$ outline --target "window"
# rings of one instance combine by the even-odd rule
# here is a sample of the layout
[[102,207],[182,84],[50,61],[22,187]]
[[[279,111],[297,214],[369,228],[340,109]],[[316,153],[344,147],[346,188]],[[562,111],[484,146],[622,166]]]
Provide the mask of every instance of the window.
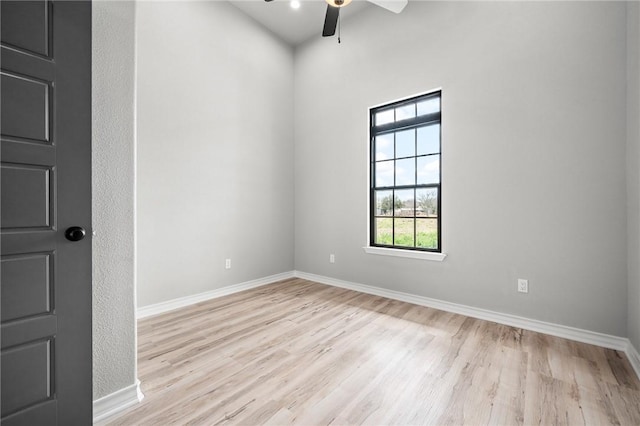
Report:
[[377,107],[370,110],[370,246],[441,253],[441,106],[441,92],[435,92]]

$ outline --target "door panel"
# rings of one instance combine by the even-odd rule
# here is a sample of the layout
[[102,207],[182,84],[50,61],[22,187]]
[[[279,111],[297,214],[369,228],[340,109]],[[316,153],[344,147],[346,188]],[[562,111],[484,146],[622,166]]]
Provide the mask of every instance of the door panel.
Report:
[[24,255],[3,256],[0,267],[1,296],[1,318],[3,322],[27,318],[31,316],[51,314],[52,309],[51,302],[52,298],[51,287],[53,272],[51,265],[52,261],[50,253]]
[[2,391],[3,395],[2,416],[9,414],[48,400],[52,397],[52,379],[51,374],[53,370],[51,363],[52,359],[52,339],[47,339],[22,345],[3,351],[1,358],[2,378]]
[[51,175],[52,170],[48,167],[21,164],[1,163],[0,168],[1,188],[3,197],[1,209],[2,229],[10,230],[14,228],[38,228],[49,229],[51,222],[50,217],[53,212],[52,198],[50,189]]
[[3,1],[1,7],[1,38],[4,45],[20,49],[25,51],[44,56],[49,56],[49,48],[51,36],[49,19],[50,15],[50,6],[46,0],[39,1]]
[[27,77],[15,75],[3,72],[1,76],[2,98],[1,106],[2,110],[1,126],[3,135],[7,137],[17,137],[21,139],[47,143],[49,139],[49,93],[50,85],[46,82]]
[[[1,373],[2,425],[82,425],[92,423],[91,336],[91,6],[89,1],[1,1],[1,80],[2,86],[0,128],[1,154],[1,238],[2,320]],[[70,226],[83,226],[87,231],[87,238],[77,242],[67,241],[63,232]]]

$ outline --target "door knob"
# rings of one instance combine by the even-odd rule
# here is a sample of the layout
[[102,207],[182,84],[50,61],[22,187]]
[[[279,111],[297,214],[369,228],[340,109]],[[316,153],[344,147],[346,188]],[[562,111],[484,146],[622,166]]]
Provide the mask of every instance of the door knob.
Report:
[[78,226],[74,226],[69,228],[65,231],[65,237],[70,241],[72,241],[76,242],[82,240],[86,236],[86,232],[84,228]]

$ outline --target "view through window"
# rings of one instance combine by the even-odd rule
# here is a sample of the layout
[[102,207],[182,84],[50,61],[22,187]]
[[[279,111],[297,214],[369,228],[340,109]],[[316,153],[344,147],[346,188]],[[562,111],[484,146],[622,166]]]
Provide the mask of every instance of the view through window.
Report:
[[370,199],[370,246],[441,252],[441,214],[440,210],[441,184],[441,92],[434,92],[370,109],[370,174],[371,178]]

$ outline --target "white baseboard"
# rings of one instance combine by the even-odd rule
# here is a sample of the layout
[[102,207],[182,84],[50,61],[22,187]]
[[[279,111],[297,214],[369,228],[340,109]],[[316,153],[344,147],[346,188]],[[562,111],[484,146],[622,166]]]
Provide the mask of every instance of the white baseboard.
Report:
[[629,340],[626,351],[626,355],[635,371],[637,376],[640,378],[640,354],[637,349],[636,349]]
[[167,301],[156,304],[145,306],[137,309],[135,318],[139,319],[163,313],[197,303],[251,289],[286,279],[294,278],[293,270],[288,272],[282,273],[237,284],[224,287],[210,291]]
[[135,383],[99,399],[93,401],[93,422],[96,423],[106,419],[142,401],[144,397],[143,393],[141,392],[139,379]]
[[386,289],[332,278],[298,271],[294,271],[294,276],[320,283],[393,299],[480,319],[550,335],[626,352],[629,346],[629,340],[625,338],[541,321],[497,312],[406,293]]

